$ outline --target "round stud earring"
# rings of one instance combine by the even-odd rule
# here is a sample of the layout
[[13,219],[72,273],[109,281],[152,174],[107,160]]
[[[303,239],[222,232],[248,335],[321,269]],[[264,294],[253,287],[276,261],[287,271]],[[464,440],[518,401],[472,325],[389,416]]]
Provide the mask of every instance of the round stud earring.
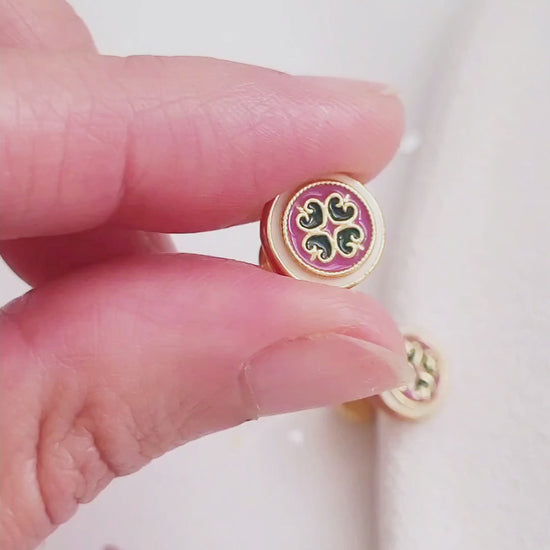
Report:
[[401,420],[414,421],[423,419],[434,413],[442,402],[447,386],[447,372],[445,362],[438,351],[424,339],[415,334],[405,334],[404,339],[408,362],[414,368],[416,375],[415,380],[408,386],[387,391],[376,396],[343,404],[341,408],[345,416],[351,420],[367,422],[372,421],[374,408],[380,409]]
[[325,283],[330,285],[348,288],[357,285],[374,269],[380,258],[384,245],[384,224],[381,211],[375,200],[361,183],[346,175],[336,175],[325,179],[305,184],[296,190],[279,195],[266,205],[261,224],[262,255],[261,264],[274,271],[298,279]]

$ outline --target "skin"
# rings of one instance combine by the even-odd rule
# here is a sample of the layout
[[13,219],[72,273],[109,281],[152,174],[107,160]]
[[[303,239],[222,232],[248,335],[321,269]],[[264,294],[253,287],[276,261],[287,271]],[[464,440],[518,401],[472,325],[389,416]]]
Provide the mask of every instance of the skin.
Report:
[[33,548],[117,476],[130,474],[160,455],[187,441],[258,417],[361,398],[394,387],[409,379],[400,333],[387,312],[368,295],[284,278],[243,263],[176,253],[166,233],[209,230],[259,219],[263,205],[277,194],[329,173],[345,171],[366,182],[385,166],[397,148],[403,126],[401,103],[381,85],[332,79],[296,77],[261,68],[203,58],[109,57],[98,55],[86,26],[64,1],[0,0],[1,93],[0,196],[0,251],[11,268],[35,288],[3,308],[1,317],[0,486],[1,547],[6,550]]

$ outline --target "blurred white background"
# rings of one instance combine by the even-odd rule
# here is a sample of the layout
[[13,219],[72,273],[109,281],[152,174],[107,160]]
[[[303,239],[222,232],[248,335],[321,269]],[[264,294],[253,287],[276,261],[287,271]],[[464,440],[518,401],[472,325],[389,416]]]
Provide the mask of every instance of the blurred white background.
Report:
[[[370,548],[376,536],[371,515],[373,493],[374,461],[371,455],[375,434],[372,427],[348,424],[332,411],[320,410],[260,420],[192,443],[160,459],[133,476],[115,481],[92,503],[81,507],[73,521],[59,529],[43,546],[46,550],[97,550],[110,543],[124,550],[217,549],[305,550],[361,549]],[[213,56],[262,65],[297,74],[322,74],[389,82],[400,92],[408,111],[407,132],[400,152],[389,169],[371,185],[385,213],[388,229],[387,254],[365,289],[376,294],[383,271],[391,268],[397,196],[406,190],[407,177],[421,144],[426,109],[437,81],[439,56],[452,32],[458,0],[280,0],[276,2],[208,0],[198,2],[166,0],[75,0],[71,2],[89,26],[102,53],[116,55],[144,54]],[[255,262],[259,243],[257,224],[222,231],[215,240],[211,233],[175,236],[179,249]],[[2,264],[0,268],[0,297],[3,303],[23,293],[27,287]]]

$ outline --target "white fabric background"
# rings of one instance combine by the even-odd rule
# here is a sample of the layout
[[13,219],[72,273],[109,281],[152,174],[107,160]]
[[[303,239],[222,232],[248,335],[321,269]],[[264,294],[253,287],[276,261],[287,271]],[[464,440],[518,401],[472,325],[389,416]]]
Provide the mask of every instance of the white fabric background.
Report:
[[440,77],[425,136],[399,221],[403,236],[389,252],[391,265],[387,265],[384,300],[403,323],[421,323],[436,336],[449,360],[452,378],[447,406],[428,423],[417,426],[404,426],[380,417],[377,452],[379,471],[378,509],[380,549],[441,549],[542,550],[550,546],[550,365],[547,351],[550,329],[550,216],[548,148],[550,144],[550,2],[494,1],[473,4],[460,18],[460,34],[451,46]]
[[[403,425],[382,416],[375,427],[348,425],[330,411],[314,411],[267,419],[197,441],[158,460],[138,474],[115,482],[93,503],[82,507],[73,521],[53,535],[43,547],[47,550],[98,549],[110,542],[125,550],[202,549],[333,550],[472,549],[541,549],[549,547],[550,409],[544,398],[550,383],[550,365],[546,351],[550,299],[548,154],[550,118],[549,3],[545,0],[468,2],[428,0],[317,0],[172,2],[168,0],[76,0],[72,2],[86,20],[103,52],[123,55],[137,53],[210,55],[271,66],[291,72],[356,77],[391,82],[400,90],[408,110],[408,130],[400,155],[372,187],[384,210],[388,228],[388,241],[383,263],[363,288],[380,296],[404,326],[420,327],[439,343],[451,366],[451,391],[444,409],[426,424]],[[223,231],[214,240],[211,234],[176,237],[180,249],[254,261],[258,249],[256,224]],[[0,297],[5,301],[25,289],[5,268],[0,273]]]

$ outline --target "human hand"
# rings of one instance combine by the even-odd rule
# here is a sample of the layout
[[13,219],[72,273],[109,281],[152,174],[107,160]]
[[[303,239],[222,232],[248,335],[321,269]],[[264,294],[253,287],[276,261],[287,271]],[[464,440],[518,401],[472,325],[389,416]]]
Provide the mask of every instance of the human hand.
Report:
[[4,550],[34,547],[59,524],[69,519],[80,503],[89,501],[115,477],[135,472],[152,459],[185,442],[254,418],[361,398],[399,385],[410,377],[399,332],[388,314],[367,295],[284,278],[234,261],[176,253],[164,233],[208,230],[256,220],[267,200],[301,182],[333,172],[347,171],[366,181],[379,172],[395,152],[401,134],[402,113],[399,101],[379,85],[331,79],[294,77],[260,68],[202,58],[105,57],[97,54],[87,29],[64,1],[0,0],[0,43],[2,59],[1,126],[1,252],[7,263],[36,289],[3,308],[1,320],[1,542]]

